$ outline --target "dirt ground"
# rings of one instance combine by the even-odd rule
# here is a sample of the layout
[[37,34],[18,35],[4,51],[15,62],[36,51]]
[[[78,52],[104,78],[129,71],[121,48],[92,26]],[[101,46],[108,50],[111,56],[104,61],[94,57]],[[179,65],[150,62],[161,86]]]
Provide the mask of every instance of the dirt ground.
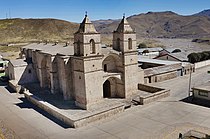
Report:
[[196,52],[209,51],[210,51],[210,45],[201,43],[192,42],[192,39],[155,39],[159,44],[163,45],[167,48],[179,48],[183,50],[188,53]]
[[[138,42],[138,43],[141,42],[147,43],[150,47],[156,47],[173,48],[179,48],[184,51],[188,53],[196,52],[209,51],[210,51],[210,45],[206,44],[199,43],[193,42],[192,43],[192,39],[167,39],[151,38],[152,39],[144,38],[140,38]],[[12,46],[10,47],[15,47],[13,51],[13,49],[8,49],[8,51],[1,51],[1,48],[0,51],[0,55],[7,59],[15,59],[19,57],[19,50],[18,52],[16,46]]]
[[3,121],[1,119],[0,122],[0,139],[19,139],[19,137],[17,137],[17,136],[14,131],[13,131],[4,125]]

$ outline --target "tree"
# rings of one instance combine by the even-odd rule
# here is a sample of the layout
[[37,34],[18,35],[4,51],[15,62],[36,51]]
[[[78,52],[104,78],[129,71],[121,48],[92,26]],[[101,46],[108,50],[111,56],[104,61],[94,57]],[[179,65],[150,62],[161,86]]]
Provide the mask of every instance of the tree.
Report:
[[188,60],[189,62],[194,64],[195,62],[199,62],[200,58],[199,59],[199,54],[197,53],[192,53],[187,56],[188,58]]
[[202,60],[206,60],[210,59],[210,51],[204,51],[203,54]]
[[204,51],[202,52],[196,53],[192,53],[188,55],[188,61],[192,63],[198,62],[206,60],[209,60],[210,58],[210,51]]

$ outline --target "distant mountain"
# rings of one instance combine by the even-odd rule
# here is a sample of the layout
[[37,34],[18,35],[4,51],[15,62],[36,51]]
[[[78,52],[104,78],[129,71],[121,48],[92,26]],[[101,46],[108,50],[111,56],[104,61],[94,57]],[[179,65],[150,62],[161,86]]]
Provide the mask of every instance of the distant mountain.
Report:
[[[194,15],[188,16],[182,16],[170,11],[164,12],[150,12],[131,16],[127,18],[127,19],[130,24],[132,28],[134,28],[137,34],[137,38],[142,37],[149,37],[172,38],[191,38],[210,37],[210,18],[203,16]],[[67,41],[73,41],[73,34],[78,30],[79,24],[57,19],[5,19],[0,21],[0,44],[4,43],[13,42],[24,42],[44,40],[57,41],[57,40],[62,42]],[[109,19],[107,20],[101,20],[93,21],[96,27],[97,31],[101,33],[103,43],[111,43],[112,36],[112,32],[116,29],[121,19]]]
[[[206,36],[210,36],[210,19],[204,16],[194,16],[196,15],[188,16],[182,16],[170,11],[165,11],[167,12],[149,12],[145,14],[140,14],[131,16],[127,18],[127,19],[130,24],[135,30],[137,34],[137,37],[151,37],[170,38],[194,38]],[[96,21],[94,22],[99,32],[102,33],[103,38],[104,37],[111,38],[111,33],[116,29],[118,24],[119,24],[119,20],[113,20],[109,25],[104,19],[104,24],[100,24]]]
[[121,20],[113,19],[110,19],[106,20],[100,20],[92,21],[93,24],[97,27],[100,27],[98,28],[95,29],[99,30],[99,28],[101,29],[105,27],[106,27],[106,25],[110,24],[116,21],[120,21]]
[[204,10],[194,15],[204,16],[206,16],[210,17],[210,9],[206,10]]
[[5,20],[0,20],[0,44],[11,42],[23,42],[36,41],[43,40],[43,41],[47,40],[52,41],[73,41],[73,33],[77,31],[79,24],[75,23],[72,23],[67,21],[55,19],[3,19]]

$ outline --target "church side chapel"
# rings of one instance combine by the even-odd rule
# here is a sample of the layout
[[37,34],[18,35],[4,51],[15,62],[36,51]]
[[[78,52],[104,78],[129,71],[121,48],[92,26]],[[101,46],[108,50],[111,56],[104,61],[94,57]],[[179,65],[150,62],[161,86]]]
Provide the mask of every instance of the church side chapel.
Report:
[[138,89],[138,83],[143,83],[143,70],[138,67],[138,63],[136,45],[136,32],[133,30],[124,16],[117,28],[113,33],[113,43],[112,48],[101,48],[101,40],[100,33],[98,33],[86,14],[78,30],[74,35],[74,46],[70,46],[67,43],[65,47],[63,45],[58,43],[54,44],[42,43],[31,44],[23,48],[21,53],[25,56],[26,60],[32,61],[27,64],[31,65],[33,74],[34,72],[37,80],[30,80],[28,83],[38,82],[41,88],[46,88],[53,94],[62,94],[64,100],[74,100],[76,105],[84,109],[89,109],[91,105],[98,103],[102,100],[111,98],[130,99],[132,95],[137,93]]

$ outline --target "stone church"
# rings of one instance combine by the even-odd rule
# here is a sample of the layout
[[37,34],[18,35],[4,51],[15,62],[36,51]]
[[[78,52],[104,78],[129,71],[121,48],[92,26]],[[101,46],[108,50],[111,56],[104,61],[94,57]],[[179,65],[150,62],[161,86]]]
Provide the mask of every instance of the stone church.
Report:
[[34,77],[24,83],[31,83],[35,82],[39,83],[40,87],[48,89],[51,93],[55,94],[59,93],[63,95],[64,100],[74,100],[76,105],[84,109],[89,109],[91,105],[95,104],[104,99],[110,98],[129,99],[138,91],[138,83],[143,83],[143,78],[144,74],[142,69],[138,65],[136,45],[136,36],[135,32],[131,27],[124,16],[117,28],[113,33],[113,43],[112,48],[110,47],[105,48],[101,47],[101,42],[100,33],[97,32],[94,26],[89,19],[86,14],[78,30],[74,35],[74,46],[70,46],[68,43],[64,45],[56,43],[55,44],[45,43],[37,43],[31,44],[23,48],[21,54],[24,55],[28,64],[26,77],[29,74]]

